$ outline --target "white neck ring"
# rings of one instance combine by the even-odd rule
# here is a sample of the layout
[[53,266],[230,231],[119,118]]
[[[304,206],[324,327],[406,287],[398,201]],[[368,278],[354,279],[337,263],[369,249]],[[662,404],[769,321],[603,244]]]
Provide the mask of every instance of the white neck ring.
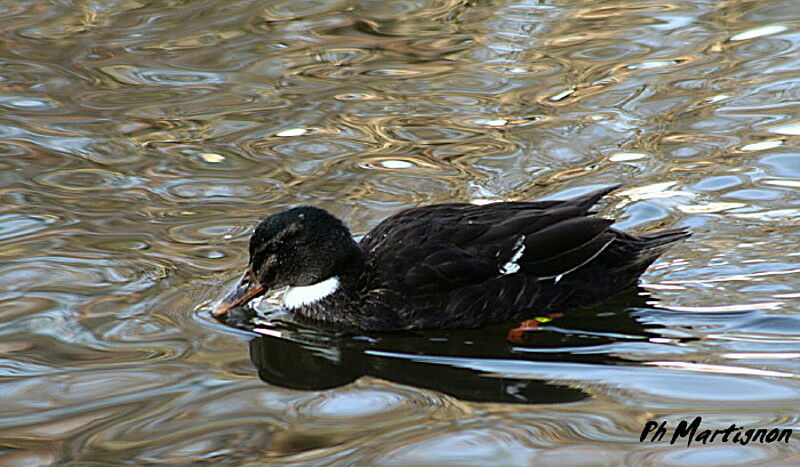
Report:
[[307,286],[289,287],[285,292],[283,298],[284,305],[290,309],[294,309],[313,304],[326,297],[336,292],[339,288],[340,282],[337,275],[323,281]]

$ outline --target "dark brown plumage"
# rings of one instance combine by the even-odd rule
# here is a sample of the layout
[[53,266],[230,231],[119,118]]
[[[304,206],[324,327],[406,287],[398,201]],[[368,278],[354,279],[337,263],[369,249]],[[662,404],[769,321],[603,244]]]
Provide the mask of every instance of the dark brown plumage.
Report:
[[250,242],[251,261],[242,283],[214,313],[218,315],[270,289],[285,286],[293,287],[292,299],[300,292],[311,293],[310,303],[296,304],[295,312],[310,320],[366,330],[478,327],[484,324],[596,303],[636,284],[638,278],[668,246],[690,235],[682,228],[635,236],[610,228],[614,220],[590,217],[589,209],[602,197],[618,187],[614,185],[570,200],[495,203],[481,206],[456,203],[410,208],[384,220],[356,244],[344,224],[319,208],[299,207],[270,216],[259,225]]

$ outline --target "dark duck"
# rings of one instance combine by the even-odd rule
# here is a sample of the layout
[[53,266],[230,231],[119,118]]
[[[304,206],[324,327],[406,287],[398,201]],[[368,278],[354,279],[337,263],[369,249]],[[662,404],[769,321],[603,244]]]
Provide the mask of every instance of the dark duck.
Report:
[[671,245],[690,236],[685,229],[675,229],[635,236],[612,228],[613,220],[592,216],[591,206],[620,185],[614,185],[572,199],[525,202],[500,202],[483,205],[452,203],[411,208],[385,219],[357,243],[341,221],[323,209],[306,206],[296,207],[267,217],[256,228],[249,242],[250,259],[246,272],[236,288],[213,310],[218,317],[274,289],[286,287],[283,304],[304,319],[327,325],[371,331],[464,328],[595,304],[636,284],[640,275]]

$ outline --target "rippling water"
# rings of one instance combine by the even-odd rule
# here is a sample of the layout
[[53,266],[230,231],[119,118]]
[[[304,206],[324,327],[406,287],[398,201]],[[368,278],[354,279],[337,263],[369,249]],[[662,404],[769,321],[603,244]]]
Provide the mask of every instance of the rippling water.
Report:
[[[32,1],[0,1],[0,368],[0,463],[7,465],[202,462],[305,464],[688,465],[800,462],[797,435],[788,443],[746,445],[639,443],[639,435],[647,419],[679,421],[701,415],[707,426],[785,427],[799,430],[800,376],[800,195],[800,2],[785,1],[397,1]],[[246,242],[252,225],[264,215],[298,203],[316,204],[342,217],[360,234],[402,207],[452,200],[486,201],[571,195],[621,181],[627,184],[601,207],[627,230],[641,232],[672,226],[691,226],[693,239],[672,249],[643,278],[644,296],[634,292],[603,306],[551,320],[514,343],[505,338],[513,323],[472,331],[344,337],[285,323],[253,333],[219,325],[204,310],[232,284],[246,260]]]

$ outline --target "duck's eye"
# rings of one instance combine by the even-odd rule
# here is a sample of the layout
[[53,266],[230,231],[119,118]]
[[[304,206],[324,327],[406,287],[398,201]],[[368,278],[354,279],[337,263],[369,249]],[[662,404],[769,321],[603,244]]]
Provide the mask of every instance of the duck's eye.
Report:
[[258,264],[262,263],[265,257],[276,254],[280,249],[280,245],[275,243],[269,243],[267,244],[262,244],[251,252],[252,262]]

